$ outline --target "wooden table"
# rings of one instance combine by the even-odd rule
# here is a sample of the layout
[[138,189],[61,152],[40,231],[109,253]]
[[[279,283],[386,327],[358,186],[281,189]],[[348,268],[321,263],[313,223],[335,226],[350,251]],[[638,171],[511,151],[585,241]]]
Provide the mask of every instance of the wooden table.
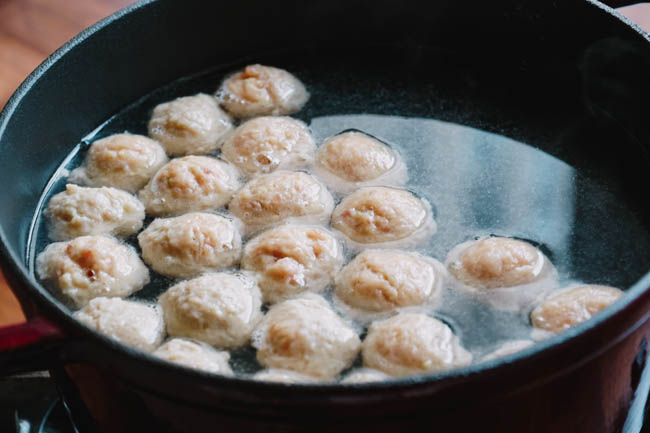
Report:
[[[53,51],[82,30],[103,17],[135,1],[132,0],[85,0],[81,1],[61,0],[0,0],[0,107],[4,106],[5,102],[26,76]],[[19,322],[24,320],[20,307],[8,288],[6,282],[0,272],[0,326]],[[650,3],[637,6],[622,8],[620,11],[650,31]]]

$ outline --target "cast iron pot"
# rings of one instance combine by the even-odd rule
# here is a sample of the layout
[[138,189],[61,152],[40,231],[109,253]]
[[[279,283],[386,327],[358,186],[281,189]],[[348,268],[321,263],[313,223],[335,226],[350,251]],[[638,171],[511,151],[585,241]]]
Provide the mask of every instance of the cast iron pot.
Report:
[[[342,70],[362,57],[383,73],[381,65],[442,89],[431,104],[402,105],[379,100],[353,103],[350,112],[429,116],[495,132],[530,143],[582,170],[618,197],[637,218],[636,233],[648,233],[650,215],[646,209],[650,142],[650,46],[647,35],[604,5],[591,0],[470,2],[443,0],[430,3],[358,0],[317,2],[278,1],[245,3],[159,0],[138,3],[89,28],[46,60],[23,84],[4,109],[0,121],[0,248],[3,271],[28,316],[27,324],[0,330],[0,373],[4,375],[43,368],[50,370],[80,431],[162,431],[179,432],[394,431],[497,432],[614,432],[621,431],[645,364],[647,341],[650,336],[650,257],[636,253],[645,240],[631,235],[620,241],[607,236],[608,209],[603,209],[603,221],[589,221],[592,230],[577,234],[588,260],[600,260],[602,275],[581,276],[586,280],[606,280],[607,271],[624,266],[624,298],[597,318],[517,354],[460,370],[386,383],[351,386],[269,384],[209,375],[165,363],[116,343],[84,327],[36,279],[30,267],[27,237],[38,201],[54,170],[76,142],[112,115],[145,94],[173,80],[218,65],[238,65],[264,58],[270,52],[281,52],[317,66],[319,58],[340,61]],[[592,236],[600,225],[603,236]]]

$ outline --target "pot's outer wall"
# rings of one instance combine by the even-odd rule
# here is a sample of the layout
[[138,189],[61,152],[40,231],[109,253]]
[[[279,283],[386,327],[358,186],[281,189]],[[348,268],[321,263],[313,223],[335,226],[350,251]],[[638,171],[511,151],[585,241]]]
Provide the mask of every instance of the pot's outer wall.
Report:
[[[547,350],[509,365],[494,361],[492,370],[433,381],[412,380],[388,387],[329,388],[268,386],[213,377],[156,362],[98,337],[73,322],[43,289],[23,274],[28,225],[43,189],[53,171],[83,135],[140,96],[176,78],[216,65],[232,63],[272,50],[313,51],[336,46],[353,50],[355,46],[397,44],[415,52],[420,45],[443,46],[464,54],[486,80],[503,89],[503,103],[513,105],[549,92],[558,96],[557,104],[575,118],[591,116],[593,123],[607,117],[602,126],[611,135],[621,134],[620,148],[630,143],[648,146],[647,126],[637,120],[642,104],[634,99],[612,111],[605,93],[583,89],[578,65],[587,48],[608,37],[648,52],[647,40],[593,4],[580,0],[475,2],[439,1],[427,5],[392,1],[301,2],[285,1],[250,3],[163,0],[138,6],[109,25],[91,30],[84,40],[61,51],[40,68],[40,80],[22,87],[7,107],[0,128],[0,204],[0,219],[5,245],[17,263],[5,263],[8,278],[31,316],[39,310],[80,340],[66,346],[62,364],[53,370],[70,404],[83,400],[88,408],[73,408],[80,426],[101,431],[141,431],[147,428],[162,431],[305,431],[309,424],[316,431],[365,431],[371,422],[373,431],[418,431],[421,426],[452,432],[612,432],[620,430],[635,384],[637,354],[650,336],[647,321],[650,298],[645,292],[607,321]],[[636,147],[625,155],[629,179],[623,181],[630,203],[640,202],[643,194],[643,149]],[[562,140],[544,149],[576,164],[588,153],[571,150]],[[508,130],[508,125],[479,125],[493,131]],[[648,87],[639,89],[634,97],[642,98]],[[650,69],[634,71],[647,78]],[[585,96],[588,110],[579,104]]]

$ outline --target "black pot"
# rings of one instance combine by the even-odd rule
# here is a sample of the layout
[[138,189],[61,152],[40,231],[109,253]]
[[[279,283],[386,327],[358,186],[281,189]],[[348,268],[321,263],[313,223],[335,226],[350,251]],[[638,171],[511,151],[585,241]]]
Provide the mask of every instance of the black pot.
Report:
[[[27,324],[0,331],[0,374],[43,368],[50,369],[80,431],[247,431],[281,432],[290,431],[419,431],[424,428],[450,432],[620,432],[645,365],[650,326],[650,258],[648,254],[650,213],[646,210],[650,143],[650,37],[601,4],[592,0],[468,2],[444,0],[426,4],[385,1],[271,2],[239,3],[164,0],[138,3],[89,28],[46,60],[22,85],[0,115],[0,231],[2,268],[30,320]],[[422,104],[414,90],[404,104],[383,100],[379,91],[371,102],[350,99],[350,111],[433,117],[496,132],[530,143],[578,168],[597,184],[618,198],[595,213],[603,218],[581,223],[576,247],[587,247],[575,260],[596,260],[588,280],[606,281],[608,272],[623,269],[617,285],[628,289],[623,299],[594,319],[518,354],[451,372],[393,382],[351,386],[270,384],[213,376],[166,363],[116,343],[78,324],[65,307],[34,278],[28,245],[30,225],[40,197],[56,167],[82,137],[139,97],[177,78],[219,65],[237,65],[275,55],[319,67],[339,61],[339,74],[363,64],[391,77],[406,74],[438,88],[437,100]],[[584,203],[579,188],[576,219],[593,203]],[[613,220],[620,204],[632,222]],[[331,79],[346,86],[346,76]]]

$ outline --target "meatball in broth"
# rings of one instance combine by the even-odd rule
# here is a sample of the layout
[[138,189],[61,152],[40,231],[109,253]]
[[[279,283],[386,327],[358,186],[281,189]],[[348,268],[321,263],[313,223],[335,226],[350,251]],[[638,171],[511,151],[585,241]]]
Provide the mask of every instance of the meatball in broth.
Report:
[[174,338],[166,342],[151,354],[161,359],[187,367],[212,373],[221,375],[232,376],[233,373],[229,365],[230,354],[225,351],[219,351],[207,345],[198,343],[190,340],[179,338]]

